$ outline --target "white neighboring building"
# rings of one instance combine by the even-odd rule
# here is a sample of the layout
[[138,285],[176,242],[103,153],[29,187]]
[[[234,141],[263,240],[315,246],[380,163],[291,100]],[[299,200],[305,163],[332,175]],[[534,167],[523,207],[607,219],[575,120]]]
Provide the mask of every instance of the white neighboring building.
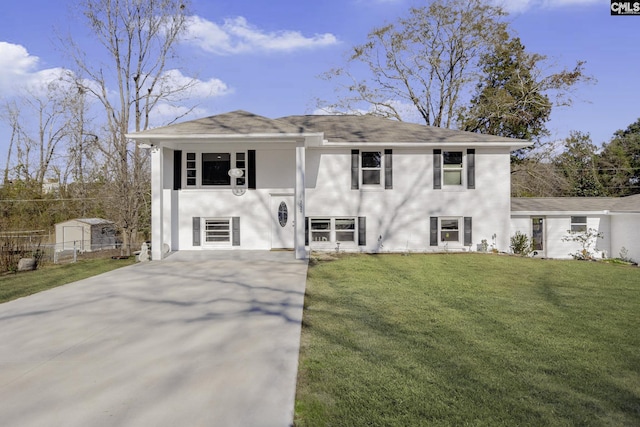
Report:
[[62,222],[55,224],[56,246],[56,252],[71,250],[75,250],[83,252],[88,252],[107,249],[115,249],[118,247],[117,228],[114,222],[100,218],[79,218]]
[[640,261],[640,194],[621,198],[601,197],[522,198],[513,198],[511,204],[511,234],[520,231],[535,240],[537,256],[552,258],[571,258],[571,254],[578,252],[581,248],[579,243],[563,240],[570,230],[582,232],[592,228],[603,235],[595,241],[592,249],[600,256],[616,258],[626,251],[626,256],[635,261]]
[[476,250],[484,239],[501,251],[509,251],[511,227],[510,206],[510,152],[530,144],[525,141],[400,122],[372,116],[294,116],[272,119],[241,111],[237,111],[128,135],[142,145],[152,149],[152,259],[161,259],[165,248],[172,250],[293,249],[297,258],[306,258],[309,249],[367,252],[396,252],[463,251]]

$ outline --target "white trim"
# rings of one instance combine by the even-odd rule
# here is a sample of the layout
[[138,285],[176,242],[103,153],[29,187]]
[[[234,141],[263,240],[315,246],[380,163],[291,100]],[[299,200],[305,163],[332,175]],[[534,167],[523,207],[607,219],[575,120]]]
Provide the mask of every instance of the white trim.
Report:
[[152,213],[151,218],[151,260],[162,260],[164,241],[164,197],[163,193],[164,167],[164,154],[162,149],[158,150],[152,150],[151,155],[151,191],[152,195],[151,206]]
[[363,148],[367,147],[374,148],[381,147],[392,148],[444,148],[449,147],[462,149],[467,148],[507,148],[511,151],[531,146],[531,142],[520,142],[516,140],[512,142],[471,141],[449,142],[438,141],[410,142],[389,141],[379,142],[340,142],[330,141],[324,138],[324,133],[279,134],[269,133],[257,133],[253,134],[155,134],[151,135],[125,134],[126,138],[134,140],[143,145],[155,146],[159,144],[164,146],[166,141],[168,147],[178,147],[182,144],[189,143],[218,143],[242,141],[258,143],[262,147],[270,142],[289,143],[304,143],[305,147],[342,147]]
[[307,253],[305,243],[305,226],[306,204],[306,153],[306,148],[303,143],[299,143],[296,147],[296,164],[295,187],[294,191],[295,195],[294,200],[294,215],[293,217],[295,226],[294,235],[294,249],[296,259],[307,259]]

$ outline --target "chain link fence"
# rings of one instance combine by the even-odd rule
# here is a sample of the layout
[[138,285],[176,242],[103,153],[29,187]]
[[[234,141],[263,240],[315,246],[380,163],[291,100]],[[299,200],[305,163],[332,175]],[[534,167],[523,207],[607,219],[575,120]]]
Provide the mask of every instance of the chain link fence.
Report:
[[[31,235],[27,237],[14,235],[10,236],[0,236],[0,273],[19,270],[20,259],[33,259],[36,265],[47,264],[63,264],[75,262],[82,260],[103,258],[126,257],[127,250],[121,242],[106,244],[89,244],[85,241],[71,241],[55,243],[43,243],[47,236],[37,236]],[[135,242],[130,245],[130,252],[131,256],[138,253],[142,243]]]

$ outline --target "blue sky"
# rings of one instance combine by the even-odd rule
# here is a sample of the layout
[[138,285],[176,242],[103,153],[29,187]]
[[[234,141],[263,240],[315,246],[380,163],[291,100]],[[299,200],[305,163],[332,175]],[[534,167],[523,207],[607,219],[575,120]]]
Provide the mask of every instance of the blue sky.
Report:
[[[372,28],[394,21],[419,2],[411,0],[275,0],[271,1],[239,0],[230,1],[192,0],[191,42],[180,45],[182,55],[178,76],[196,75],[208,97],[192,100],[199,105],[193,115],[202,116],[242,109],[272,118],[288,115],[313,113],[316,107],[314,99],[331,97],[332,87],[317,77],[326,70],[342,65],[349,47],[363,42]],[[506,2],[513,28],[529,51],[547,55],[556,67],[572,67],[577,60],[586,60],[586,71],[598,80],[596,84],[578,87],[573,107],[555,110],[548,126],[554,139],[565,138],[572,129],[588,132],[596,145],[609,140],[615,130],[624,128],[640,116],[640,16],[610,17],[609,2],[601,0],[519,0]],[[0,101],[11,99],[19,88],[50,77],[56,70],[70,65],[58,43],[56,33],[71,32],[75,38],[89,40],[87,29],[75,21],[70,2],[45,0],[23,0],[16,2],[4,2],[0,16]],[[4,167],[8,134],[6,126],[0,125],[0,167]],[[164,114],[174,113],[168,106]]]

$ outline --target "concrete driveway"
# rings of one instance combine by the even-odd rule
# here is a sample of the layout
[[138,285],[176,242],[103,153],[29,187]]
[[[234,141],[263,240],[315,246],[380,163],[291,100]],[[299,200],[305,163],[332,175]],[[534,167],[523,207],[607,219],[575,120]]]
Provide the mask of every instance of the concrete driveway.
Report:
[[163,261],[135,265],[0,305],[0,425],[7,426],[287,426],[292,424],[300,333],[307,263],[295,260],[292,252],[262,252],[244,251],[210,252],[177,252]]

